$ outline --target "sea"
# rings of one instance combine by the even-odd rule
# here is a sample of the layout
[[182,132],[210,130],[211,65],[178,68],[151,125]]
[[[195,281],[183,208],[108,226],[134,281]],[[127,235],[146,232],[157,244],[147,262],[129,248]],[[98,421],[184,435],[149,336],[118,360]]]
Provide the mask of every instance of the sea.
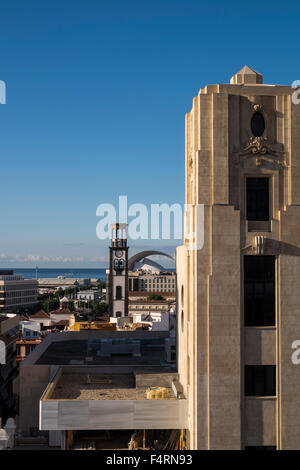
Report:
[[63,276],[67,278],[98,278],[105,281],[105,268],[43,268],[13,268],[15,274],[23,275],[25,279],[48,278],[56,278],[59,276]]

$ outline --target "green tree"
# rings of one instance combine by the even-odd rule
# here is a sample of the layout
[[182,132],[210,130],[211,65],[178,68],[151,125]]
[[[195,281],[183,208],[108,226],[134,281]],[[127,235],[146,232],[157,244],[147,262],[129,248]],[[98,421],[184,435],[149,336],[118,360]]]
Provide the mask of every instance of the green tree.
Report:
[[49,298],[42,301],[41,302],[43,310],[44,310],[49,313],[50,312],[59,308],[59,301],[58,297],[54,297],[53,295],[52,299],[50,296]]
[[94,314],[102,316],[104,316],[108,314],[108,304],[103,302],[95,302],[94,300],[92,308]]
[[156,294],[152,294],[148,296],[147,299],[147,300],[151,301],[152,300],[164,300],[164,297],[162,295]]

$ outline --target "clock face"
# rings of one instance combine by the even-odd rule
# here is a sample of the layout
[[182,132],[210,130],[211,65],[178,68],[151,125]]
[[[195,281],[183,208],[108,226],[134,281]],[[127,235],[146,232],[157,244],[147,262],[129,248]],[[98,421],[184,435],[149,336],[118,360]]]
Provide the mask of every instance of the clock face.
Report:
[[123,252],[121,250],[117,250],[115,253],[116,257],[120,258],[122,256]]

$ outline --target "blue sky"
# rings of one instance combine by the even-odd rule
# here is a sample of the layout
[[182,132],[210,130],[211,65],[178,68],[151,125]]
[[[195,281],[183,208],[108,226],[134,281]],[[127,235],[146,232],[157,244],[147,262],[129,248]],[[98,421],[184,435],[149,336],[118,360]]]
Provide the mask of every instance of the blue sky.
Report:
[[[112,1],[90,0],[1,1],[0,9],[0,79],[5,81],[7,88],[7,104],[0,106],[0,145],[1,171],[0,197],[2,202],[0,240],[0,266],[71,266],[102,267],[106,265],[107,243],[96,239],[96,208],[101,203],[117,203],[119,195],[128,195],[128,203],[184,203],[184,114],[190,110],[193,96],[207,83],[227,83],[232,75],[246,64],[263,74],[265,83],[289,84],[300,78],[298,40],[300,6],[293,2],[280,3],[251,1],[245,4],[238,2],[202,2],[194,0],[124,0]],[[134,248],[161,246],[171,253],[178,241],[141,241],[129,244]]]

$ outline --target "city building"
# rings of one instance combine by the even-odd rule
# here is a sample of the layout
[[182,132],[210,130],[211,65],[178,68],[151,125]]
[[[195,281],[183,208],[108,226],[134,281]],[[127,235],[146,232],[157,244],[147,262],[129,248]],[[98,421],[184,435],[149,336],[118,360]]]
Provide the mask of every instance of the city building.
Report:
[[137,312],[139,313],[132,312],[132,319],[134,324],[148,324],[152,332],[153,331],[170,331],[170,337],[176,337],[176,315],[175,310],[176,309],[172,308],[168,311],[155,311],[153,310],[149,312]]
[[151,332],[141,330],[131,331],[90,331],[70,331],[48,335],[20,365],[20,401],[19,432],[21,436],[28,437],[48,432],[50,446],[66,449],[82,448],[89,438],[91,448],[107,448],[107,441],[102,436],[110,436],[110,449],[127,448],[134,431],[145,433],[145,439],[155,441],[155,434],[175,432],[185,435],[187,401],[182,394],[174,359],[174,339],[169,340],[169,333],[161,331]]
[[50,316],[51,324],[56,326],[59,322],[66,321],[65,326],[69,325],[70,326],[74,324],[75,322],[75,317],[76,313],[71,307],[71,301],[65,295],[64,297],[60,299],[60,306],[58,310],[55,310],[50,312]]
[[190,449],[300,449],[300,366],[292,362],[293,342],[300,339],[300,324],[298,316],[300,303],[300,106],[292,103],[293,88],[289,86],[265,85],[261,75],[248,67],[244,68],[232,77],[230,84],[206,85],[193,100],[192,110],[186,115],[186,202],[188,206],[185,231],[185,244],[177,249],[178,317],[178,366],[179,378],[188,401],[188,444]]
[[16,411],[16,398],[14,392],[13,383],[17,376],[16,357],[16,344],[19,334],[19,316],[15,314],[8,314],[0,314],[0,428],[4,426],[8,418],[15,417]]
[[[39,330],[40,332],[43,327],[51,325],[51,321],[50,314],[47,313],[42,309],[40,310],[34,314],[32,314],[29,318],[25,320],[24,326],[31,329],[31,325],[33,325],[33,329],[37,329],[36,328],[35,324],[39,326]],[[23,324],[24,320],[25,319],[21,319],[20,323]]]
[[[92,284],[92,280],[88,278],[66,278],[63,276],[59,276],[55,278],[38,278],[39,293],[41,294],[51,292],[60,289],[69,289],[79,287],[88,287]],[[93,281],[94,282],[98,281],[95,278]]]
[[176,306],[176,299],[168,300],[163,299],[161,300],[156,300],[140,299],[139,297],[134,299],[131,297],[129,300],[129,308],[128,306],[129,317],[137,314],[141,314],[153,312],[168,312],[170,308]]
[[166,292],[176,292],[176,273],[174,272],[158,271],[160,272],[152,272],[141,270],[134,272],[129,272],[129,292],[153,292],[157,293]]
[[0,312],[9,312],[20,313],[36,305],[38,301],[37,299],[38,295],[38,284],[36,280],[32,279],[24,279],[24,275],[15,275],[13,270],[0,270]]
[[39,345],[42,340],[40,336],[38,340],[33,338],[32,339],[24,338],[18,339],[16,342],[16,358],[17,362],[23,361],[35,348],[38,344]]
[[91,302],[100,300],[99,299],[99,291],[97,290],[82,290],[77,293],[77,300],[80,301],[86,301]]

